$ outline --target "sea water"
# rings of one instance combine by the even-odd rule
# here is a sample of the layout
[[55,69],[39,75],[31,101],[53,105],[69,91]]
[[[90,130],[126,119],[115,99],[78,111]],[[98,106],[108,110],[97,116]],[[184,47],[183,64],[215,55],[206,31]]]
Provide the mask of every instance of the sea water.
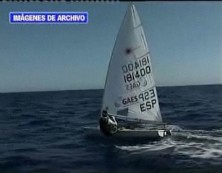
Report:
[[169,87],[161,87],[157,88],[161,110],[164,122],[167,122],[172,130],[172,136],[159,141],[148,141],[144,143],[111,143],[106,138],[96,137],[88,138],[84,132],[83,127],[90,126],[97,126],[102,99],[103,90],[89,90],[45,92],[8,93],[0,94],[0,172],[7,173],[42,172],[46,173],[97,172],[116,172],[120,173],[127,172],[202,172],[221,172],[222,166],[222,85],[207,85],[205,86]]

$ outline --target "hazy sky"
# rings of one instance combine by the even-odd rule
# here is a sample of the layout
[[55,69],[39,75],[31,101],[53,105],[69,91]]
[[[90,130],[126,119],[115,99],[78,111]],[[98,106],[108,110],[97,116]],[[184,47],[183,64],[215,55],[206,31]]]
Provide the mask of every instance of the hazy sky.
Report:
[[[0,92],[25,91],[58,90],[89,89],[96,88],[103,88],[104,86],[107,69],[112,50],[119,28],[127,7],[127,3],[122,2],[114,3],[99,3],[93,2],[89,3],[17,3],[1,3],[0,8]],[[137,9],[141,18],[151,54],[151,59],[154,72],[154,77],[158,86],[171,85],[207,84],[222,83],[222,2],[208,2],[147,2],[135,3]],[[75,25],[71,24],[57,25],[36,25],[25,25],[9,24],[9,12],[13,11],[87,11],[89,14],[89,23],[85,25]]]

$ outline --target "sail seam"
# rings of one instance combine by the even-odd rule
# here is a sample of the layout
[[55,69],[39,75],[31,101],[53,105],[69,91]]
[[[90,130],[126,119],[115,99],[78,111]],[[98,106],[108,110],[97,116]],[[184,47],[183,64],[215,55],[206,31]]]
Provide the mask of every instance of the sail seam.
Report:
[[141,23],[136,26],[132,28],[136,29],[142,26],[142,23]]
[[148,52],[147,52],[143,55],[137,58],[138,59],[139,59],[151,53],[150,52],[149,50]]

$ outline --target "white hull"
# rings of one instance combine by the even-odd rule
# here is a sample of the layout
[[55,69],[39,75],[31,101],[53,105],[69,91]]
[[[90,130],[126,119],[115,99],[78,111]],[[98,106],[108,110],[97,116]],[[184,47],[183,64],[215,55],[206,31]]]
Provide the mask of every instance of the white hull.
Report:
[[[123,139],[127,139],[131,140],[140,139],[149,140],[160,139],[165,137],[170,136],[171,133],[170,130],[161,129],[157,130],[141,129],[119,129],[114,135],[106,137],[108,138]],[[84,132],[89,135],[92,136],[106,136],[100,131],[99,127],[84,127]]]

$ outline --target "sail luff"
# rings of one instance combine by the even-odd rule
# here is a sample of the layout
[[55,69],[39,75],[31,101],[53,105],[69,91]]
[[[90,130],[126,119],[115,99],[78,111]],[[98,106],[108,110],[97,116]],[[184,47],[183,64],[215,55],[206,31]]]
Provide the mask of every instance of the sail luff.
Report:
[[[122,25],[124,21],[126,14],[127,16],[128,7],[129,9],[131,4],[132,6],[132,4],[131,2],[128,6],[127,10],[124,16],[120,25],[120,29],[119,30],[116,38],[115,41],[111,56],[110,60],[109,61],[108,68],[105,81],[104,90],[105,91],[107,84],[108,77],[110,70],[109,71],[113,57],[114,50],[116,46],[117,42],[117,40],[121,31],[121,27],[124,25]],[[103,108],[104,103],[103,105],[104,101],[104,97],[105,95],[103,92],[102,105],[101,111],[100,114],[102,114],[102,110],[106,108],[104,106]]]

